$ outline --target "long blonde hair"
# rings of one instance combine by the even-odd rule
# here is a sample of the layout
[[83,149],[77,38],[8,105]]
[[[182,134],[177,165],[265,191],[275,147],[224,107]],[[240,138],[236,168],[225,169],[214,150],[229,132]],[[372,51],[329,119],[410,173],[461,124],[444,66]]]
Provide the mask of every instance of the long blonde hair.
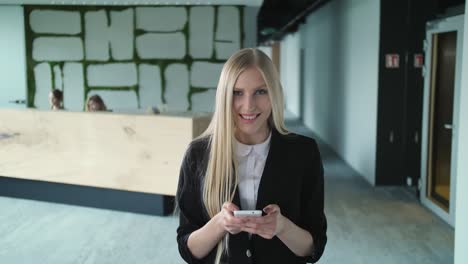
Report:
[[[272,112],[268,120],[270,128],[275,128],[280,134],[286,134],[289,132],[285,129],[283,111],[284,105],[283,93],[278,73],[274,65],[268,56],[260,50],[251,48],[247,48],[239,51],[232,55],[224,65],[217,87],[215,109],[211,122],[207,129],[200,137],[204,137],[208,136],[210,139],[210,153],[203,185],[203,201],[208,214],[211,218],[221,211],[224,202],[232,202],[238,182],[237,169],[237,161],[234,154],[234,135],[235,125],[232,111],[233,89],[239,75],[249,67],[256,67],[261,74],[270,92],[268,92],[272,107]],[[215,263],[219,264],[224,250],[228,254],[228,241],[229,237],[227,234],[224,239],[218,244]]]

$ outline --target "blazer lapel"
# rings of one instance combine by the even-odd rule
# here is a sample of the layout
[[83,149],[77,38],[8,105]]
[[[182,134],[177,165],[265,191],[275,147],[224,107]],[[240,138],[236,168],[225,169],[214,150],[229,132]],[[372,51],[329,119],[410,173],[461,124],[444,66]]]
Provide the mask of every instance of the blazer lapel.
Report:
[[234,196],[232,203],[233,203],[237,206],[238,206],[240,210],[242,210],[240,200],[239,192],[238,187],[237,187],[235,191]]
[[264,168],[260,181],[258,190],[256,206],[256,210],[262,210],[267,204],[268,200],[268,195],[274,186],[275,182],[275,177],[278,175],[279,171],[274,171],[281,167],[280,164],[281,160],[278,159],[281,146],[280,145],[280,134],[274,129],[272,129],[272,134],[271,138],[269,151]]

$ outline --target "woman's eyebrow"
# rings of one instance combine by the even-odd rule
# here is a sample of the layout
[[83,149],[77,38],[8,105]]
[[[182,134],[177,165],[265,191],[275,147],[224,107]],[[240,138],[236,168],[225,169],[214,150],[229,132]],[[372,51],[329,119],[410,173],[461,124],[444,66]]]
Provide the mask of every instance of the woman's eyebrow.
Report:
[[[258,86],[253,89],[254,90],[258,89],[267,88],[267,86],[264,82],[264,84]],[[233,88],[236,90],[244,90],[244,88],[236,87]]]

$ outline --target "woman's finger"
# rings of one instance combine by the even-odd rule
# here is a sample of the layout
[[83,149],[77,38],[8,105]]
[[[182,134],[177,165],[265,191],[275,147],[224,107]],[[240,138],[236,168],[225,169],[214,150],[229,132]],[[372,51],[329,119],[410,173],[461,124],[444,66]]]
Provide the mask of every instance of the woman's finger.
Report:
[[234,230],[239,230],[243,227],[242,226],[238,225],[227,225],[225,226],[227,229]]
[[257,229],[244,226],[244,227],[241,228],[242,231],[247,232],[253,234],[257,234],[258,230]]
[[272,229],[273,230],[274,230],[273,226],[269,225],[265,225],[251,224],[253,223],[247,224],[247,223],[242,226],[244,228],[248,228],[252,230],[256,230],[255,233],[270,233]]
[[239,210],[239,208],[233,203],[229,202],[225,202],[223,205],[223,207],[232,212],[233,211]]
[[276,218],[274,215],[266,215],[268,216],[256,217],[247,217],[245,222],[249,222],[261,224],[269,224],[274,222]]
[[271,205],[267,205],[263,210],[266,214],[271,214],[275,212],[279,212],[279,206],[275,204],[269,204]]
[[223,210],[223,216],[224,218],[227,222],[228,223],[242,224],[244,221],[243,219],[233,216],[232,212],[231,212],[227,210]]

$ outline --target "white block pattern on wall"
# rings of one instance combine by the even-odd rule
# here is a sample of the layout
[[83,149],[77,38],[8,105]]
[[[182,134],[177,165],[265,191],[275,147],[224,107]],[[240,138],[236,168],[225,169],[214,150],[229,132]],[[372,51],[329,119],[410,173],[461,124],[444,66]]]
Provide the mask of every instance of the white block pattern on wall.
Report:
[[214,21],[215,15],[213,7],[205,6],[207,7],[192,7],[190,10],[189,33],[189,52],[192,57],[197,59],[206,58],[211,58],[213,54]]
[[181,59],[186,55],[185,37],[183,33],[179,32],[175,33],[149,33],[141,35],[136,38],[136,44],[137,52],[140,58],[145,59]]
[[139,72],[139,89],[140,103],[140,107],[146,109],[154,106],[159,107],[163,104],[162,97],[162,84],[160,67],[155,65],[145,64],[140,64],[138,74]]
[[40,63],[35,66],[34,70],[34,74],[36,86],[35,98],[34,99],[34,104],[37,108],[42,109],[46,109],[50,108],[48,100],[48,95],[52,88],[52,77],[51,68],[49,63]]
[[83,49],[82,40],[78,37],[40,37],[33,40],[33,59],[37,61],[75,61],[83,59]]
[[260,8],[261,7],[249,6],[248,6],[243,9],[243,19],[242,24],[243,22],[244,37],[244,41],[242,44],[243,47],[257,47],[257,14]]
[[[80,13],[76,11],[35,10],[30,13],[30,25],[32,30],[36,33],[42,33],[57,34],[70,35],[79,34],[81,31],[81,24]],[[68,21],[65,23],[57,23],[57,21]]]
[[165,98],[168,105],[168,110],[173,111],[186,111],[189,105],[187,100],[182,100],[187,98],[189,90],[189,74],[187,65],[183,64],[176,63],[174,64],[168,65],[165,71],[166,85]]
[[116,91],[110,90],[94,90],[88,94],[87,98],[93,95],[98,95],[102,98],[108,109],[120,110],[125,109],[131,110],[138,109],[138,101],[136,92],[131,90],[127,91],[117,90]]
[[104,10],[86,12],[85,17],[85,36],[86,58],[89,60],[108,61],[111,53],[113,60],[128,60],[133,59],[134,19],[133,9],[130,8],[122,11],[109,11],[110,21],[108,21],[106,11]]
[[[190,6],[192,7],[129,7],[121,10],[110,7],[105,7],[94,10],[69,10],[32,8],[29,14],[30,28],[32,35],[32,53],[36,90],[34,105],[38,108],[50,108],[47,99],[49,91],[53,88],[64,89],[64,107],[69,110],[83,110],[85,101],[84,97],[98,92],[106,96],[108,101],[114,99],[124,104],[109,103],[107,108],[112,109],[114,105],[120,109],[132,106],[144,108],[155,106],[160,107],[165,101],[168,110],[179,111],[187,111],[190,103],[193,111],[212,111],[215,91],[224,60],[241,47],[241,16],[239,7]],[[213,91],[191,93],[190,88],[209,88]],[[111,87],[128,87],[129,91],[112,90]],[[130,103],[125,103],[121,96],[131,95]],[[66,62],[63,64],[41,64],[41,62]],[[118,93],[115,98],[107,93]],[[138,93],[131,88],[137,86]]]
[[134,14],[133,9],[128,9],[121,11],[110,11],[110,18],[111,24],[108,29],[108,38],[110,46],[111,55],[114,60],[129,60],[133,59],[134,46]]
[[55,65],[53,66],[54,78],[54,87],[51,88],[55,89],[59,89],[62,90],[63,88],[62,71],[62,70],[59,65]]
[[86,12],[84,16],[85,20],[85,47],[86,59],[89,60],[105,61],[109,60],[109,50],[107,34],[107,19],[105,10],[101,10],[97,11],[90,11]]
[[215,44],[216,54],[218,59],[227,59],[236,51],[241,48],[240,25],[240,19],[239,10],[234,7],[219,7],[217,17],[217,25],[215,39]]
[[85,95],[84,86],[84,72],[82,63],[75,63],[71,62],[69,63],[65,63],[63,67],[63,72],[64,94],[64,104],[67,110],[79,111],[83,110],[84,102],[84,93]]
[[164,32],[181,31],[184,27],[187,21],[187,12],[185,8],[181,7],[137,7],[136,10],[136,28],[141,29],[147,31]]
[[204,92],[192,94],[191,101],[192,99],[192,111],[197,112],[213,112],[214,110],[214,106],[213,102],[215,101],[216,91],[215,89],[211,89]]
[[135,63],[110,63],[108,64],[103,64],[89,65],[87,68],[88,85],[98,87],[118,87],[133,86],[137,84],[137,68]]
[[212,88],[216,89],[217,84],[224,64],[222,63],[197,62],[196,62],[193,62],[191,70],[191,85],[195,87],[204,88]]

